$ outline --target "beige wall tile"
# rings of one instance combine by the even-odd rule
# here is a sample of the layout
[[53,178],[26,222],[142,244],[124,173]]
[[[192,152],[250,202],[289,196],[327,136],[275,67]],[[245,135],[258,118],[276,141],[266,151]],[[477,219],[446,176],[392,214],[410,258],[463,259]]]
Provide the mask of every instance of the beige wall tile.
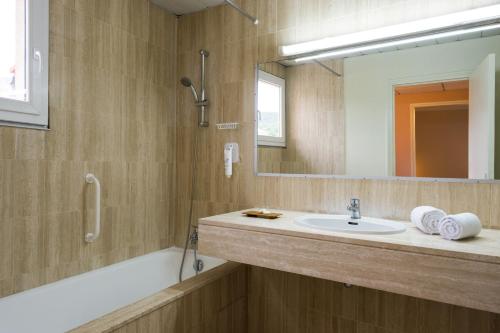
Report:
[[[191,174],[190,167],[194,161],[191,149],[197,133],[203,138],[197,162],[200,169],[196,197],[194,218],[251,206],[326,212],[345,213],[345,205],[351,197],[361,197],[363,214],[374,216],[407,220],[412,209],[417,205],[430,204],[438,206],[452,213],[467,210],[479,215],[485,227],[500,228],[500,210],[496,209],[498,186],[487,184],[427,183],[407,181],[283,178],[273,177],[255,177],[253,167],[254,71],[257,61],[272,60],[276,55],[276,46],[285,44],[341,34],[428,17],[436,13],[446,13],[499,2],[495,1],[463,1],[458,3],[446,2],[395,0],[374,1],[296,0],[260,0],[255,2],[241,1],[241,5],[251,13],[256,13],[263,24],[255,29],[250,22],[226,6],[211,8],[200,13],[180,17],[178,29],[179,45],[177,79],[187,74],[197,83],[199,79],[199,56],[196,52],[203,47],[215,52],[207,59],[210,70],[208,77],[209,97],[215,103],[209,107],[211,126],[216,122],[244,121],[239,130],[229,132],[196,128],[196,112],[189,91],[181,87],[177,88],[177,191],[175,235],[177,244],[182,246],[185,236],[189,207]],[[288,332],[321,331],[327,327],[336,332],[416,332],[416,323],[431,314],[419,310],[422,306],[417,299],[386,293],[349,288],[333,283],[327,287],[316,281],[311,283],[312,295],[321,294],[321,288],[326,288],[333,302],[322,306],[322,297],[307,299],[307,278],[285,273],[283,288],[276,289],[274,278],[254,266],[250,271],[248,312],[250,332]],[[223,177],[222,145],[232,139],[240,144],[242,164],[234,165],[234,175],[229,181]],[[437,303],[437,313],[430,325],[437,325],[436,330],[448,328],[460,321],[449,320],[452,311],[450,306]],[[223,23],[223,27],[206,23],[215,17]],[[271,300],[266,295],[267,285],[275,291]],[[481,322],[489,315],[471,314]],[[321,314],[322,310],[330,315],[328,322]],[[495,319],[491,319],[488,327],[494,327]],[[432,328],[421,326],[421,332]]]
[[347,287],[340,283],[287,273],[256,267],[249,267],[248,278],[249,287],[248,292],[248,331],[257,333],[264,332],[371,332],[411,333],[416,332],[495,332],[500,315],[482,311],[440,303],[354,286]]
[[[0,183],[1,187],[0,210],[2,236],[10,236],[2,244],[2,267],[0,271],[0,297],[16,291],[20,291],[172,245],[175,184],[175,115],[176,111],[174,79],[176,68],[177,18],[144,0],[110,1],[78,0],[50,0],[50,75],[49,84],[50,132],[0,127]],[[102,184],[102,237],[94,244],[84,243],[84,232],[93,228],[93,186],[85,186],[84,175],[88,172],[96,173]]]

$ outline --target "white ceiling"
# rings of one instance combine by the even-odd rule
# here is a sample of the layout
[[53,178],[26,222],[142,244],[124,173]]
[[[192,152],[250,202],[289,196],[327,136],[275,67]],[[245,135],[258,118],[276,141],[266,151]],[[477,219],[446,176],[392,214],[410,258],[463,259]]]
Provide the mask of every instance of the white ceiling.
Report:
[[175,14],[179,15],[191,13],[203,10],[207,8],[219,5],[224,3],[224,0],[150,0],[154,3],[158,5]]

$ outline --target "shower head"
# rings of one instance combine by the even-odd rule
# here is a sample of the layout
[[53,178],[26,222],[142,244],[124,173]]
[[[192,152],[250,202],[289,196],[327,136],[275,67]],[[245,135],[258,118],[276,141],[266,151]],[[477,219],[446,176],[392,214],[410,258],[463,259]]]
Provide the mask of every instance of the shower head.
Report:
[[182,85],[184,85],[186,87],[191,87],[192,85],[192,83],[190,79],[186,77],[182,77],[180,81]]
[[180,81],[183,86],[191,88],[191,90],[195,100],[195,102],[199,102],[198,95],[195,88],[192,83],[192,82],[189,78],[185,77],[182,77]]

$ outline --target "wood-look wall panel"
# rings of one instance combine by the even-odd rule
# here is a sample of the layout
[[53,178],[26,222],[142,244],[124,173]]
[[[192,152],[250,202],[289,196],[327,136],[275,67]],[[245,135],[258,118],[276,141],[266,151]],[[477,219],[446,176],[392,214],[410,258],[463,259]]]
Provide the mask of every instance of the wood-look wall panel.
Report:
[[249,324],[249,332],[375,332],[406,333],[443,332],[450,333],[461,332],[494,333],[498,328],[500,315],[482,311],[441,303],[355,286],[346,287],[341,283],[257,267],[250,267],[248,280]]
[[[377,2],[361,3],[321,1],[314,5],[297,0],[261,0],[254,3],[245,1],[241,4],[251,12],[266,11],[262,17],[262,26],[256,27],[249,21],[226,6],[220,6],[180,18],[178,34],[179,46],[177,79],[188,74],[196,83],[199,78],[199,49],[204,48],[214,52],[207,60],[208,68],[207,78],[208,96],[214,104],[209,107],[211,125],[218,122],[241,121],[240,129],[236,131],[222,131],[196,128],[197,110],[188,89],[177,86],[178,105],[177,110],[177,159],[184,162],[177,168],[178,189],[176,243],[181,244],[184,237],[189,206],[189,192],[191,177],[192,147],[196,133],[202,133],[203,148],[198,147],[200,167],[197,176],[198,182],[197,211],[192,220],[238,207],[262,206],[276,208],[303,209],[312,211],[345,213],[345,203],[353,196],[361,196],[364,214],[389,218],[408,219],[411,209],[420,204],[433,204],[453,213],[469,210],[479,215],[485,227],[499,228],[500,214],[494,207],[497,184],[424,183],[408,181],[348,180],[335,180],[265,177],[255,177],[253,169],[253,112],[254,72],[257,61],[268,61],[259,49],[266,48],[265,53],[276,54],[277,50],[267,50],[270,44],[261,40],[271,34],[276,34],[277,40],[290,42],[306,38],[317,38],[323,35],[335,35],[425,17],[435,13],[446,13],[499,2],[479,3],[475,1],[467,1],[459,3],[442,3],[438,6],[433,2],[385,1],[381,4]],[[223,178],[222,145],[230,140],[240,143],[242,163],[234,165],[234,176],[229,180]]]
[[[49,110],[50,116],[50,132],[0,126],[0,228],[1,232],[0,297],[24,290],[173,245],[173,230],[175,184],[176,92],[175,88],[177,20],[174,16],[144,0],[109,1],[83,0],[50,0]],[[84,242],[84,233],[93,229],[94,187],[84,184],[84,174],[94,172],[102,183],[102,237],[91,245]]]
[[[356,195],[361,198],[364,215],[408,220],[411,209],[418,205],[429,204],[438,206],[452,213],[469,210],[479,215],[485,227],[500,228],[500,210],[495,207],[500,195],[499,184],[484,184],[436,183],[404,181],[287,178],[273,177],[255,177],[253,167],[254,72],[256,63],[271,60],[278,54],[278,45],[343,34],[386,25],[498,3],[498,0],[449,2],[393,0],[356,2],[352,1],[306,0],[260,0],[239,2],[244,8],[258,16],[263,25],[256,26],[227,6],[214,7],[196,14],[182,16],[179,20],[178,38],[179,42],[177,81],[183,76],[190,76],[195,83],[199,83],[199,48],[205,48],[214,52],[207,60],[209,70],[207,75],[208,97],[216,104],[209,106],[211,129],[196,129],[196,109],[189,91],[183,87],[177,87],[177,158],[179,162],[176,174],[177,186],[175,237],[176,244],[183,245],[188,219],[192,157],[191,151],[195,133],[203,133],[204,146],[198,150],[210,149],[215,155],[204,154],[199,164],[203,170],[199,170],[198,177],[211,177],[200,181],[192,222],[196,223],[198,218],[228,211],[258,206],[274,208],[344,213],[347,201]],[[315,305],[306,312],[306,291],[300,291],[301,297],[292,292],[297,290],[300,278],[284,273],[292,289],[266,302],[263,295],[249,297],[249,332],[304,332],[311,320],[321,323],[318,332],[327,328],[334,332],[424,332],[433,329],[420,322],[432,319],[421,300],[382,292],[363,293],[356,287],[348,289],[337,283],[330,297],[335,300],[331,311],[318,311],[329,318],[319,315]],[[470,309],[460,310],[444,305],[447,310],[439,311],[438,320],[442,322],[450,315],[452,319],[443,323],[446,329],[473,325],[478,320],[478,331],[492,332],[499,327],[498,318],[491,319],[487,314],[474,315]],[[229,181],[223,177],[222,144],[228,140],[239,142],[242,162],[234,165],[234,175]],[[237,131],[219,131],[212,128],[214,124],[223,121],[243,121]],[[369,307],[373,298],[386,309],[378,312]],[[275,308],[279,302],[288,302],[300,305]],[[268,274],[261,273],[260,284],[267,284]],[[234,84],[243,83],[244,99]],[[249,282],[251,290],[254,284],[253,275]],[[437,311],[442,305],[434,302]],[[420,323],[415,329],[415,317]],[[220,102],[220,97],[226,95],[225,101]],[[488,318],[486,327],[482,318]],[[359,321],[360,316],[368,322]]]

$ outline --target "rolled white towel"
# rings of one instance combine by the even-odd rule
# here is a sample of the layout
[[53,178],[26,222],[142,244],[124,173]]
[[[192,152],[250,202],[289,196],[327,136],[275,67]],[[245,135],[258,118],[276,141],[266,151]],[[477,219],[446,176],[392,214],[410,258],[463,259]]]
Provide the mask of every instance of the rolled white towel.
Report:
[[447,215],[443,210],[430,206],[420,206],[413,209],[411,213],[411,221],[423,232],[429,234],[438,234],[439,232],[438,224],[441,219]]
[[460,214],[444,216],[439,223],[439,231],[442,237],[449,240],[456,240],[475,236],[480,233],[482,228],[481,223],[479,219],[475,214],[469,213],[462,213]]

